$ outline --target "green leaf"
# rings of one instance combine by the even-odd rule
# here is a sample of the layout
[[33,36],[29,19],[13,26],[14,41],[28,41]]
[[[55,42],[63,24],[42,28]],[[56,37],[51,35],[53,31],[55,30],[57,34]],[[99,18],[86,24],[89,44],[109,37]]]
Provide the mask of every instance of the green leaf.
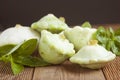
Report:
[[25,41],[13,54],[13,56],[27,56],[32,54],[35,50],[37,46],[37,39],[32,39]]
[[107,41],[106,48],[106,49],[110,51],[111,50],[112,42],[111,40]]
[[[17,45],[11,49],[10,47],[9,52],[7,52],[7,53],[1,56],[0,60],[4,61],[4,62],[9,62],[10,60],[9,56],[11,56],[12,53],[14,53],[22,45],[22,43],[19,44]],[[4,50],[3,52],[5,52]],[[6,48],[6,47],[5,47]],[[6,49],[5,49],[6,50]]]
[[104,27],[102,26],[101,26],[97,29],[96,34],[96,38],[99,42],[99,44],[104,45],[104,48],[106,46],[107,42],[106,31]]
[[116,37],[118,34],[120,37],[120,28],[116,30],[115,29],[115,33]]
[[31,57],[27,57],[30,55],[35,51],[37,44],[37,39],[32,39],[22,42],[19,44],[11,48],[10,46],[10,48],[8,47],[10,49],[4,49],[9,51],[6,51],[7,52],[5,53],[5,51],[1,51],[2,52],[3,52],[6,54],[2,55],[0,59],[1,60],[3,60],[5,62],[11,62],[11,67],[14,74],[17,74],[21,72],[24,68],[23,64],[24,65],[31,66],[31,67],[40,66],[44,66],[49,64],[47,63],[41,59],[35,57],[29,56]]
[[113,29],[112,29],[110,26],[109,31],[111,35],[110,37],[113,41],[114,39],[115,33]]
[[2,56],[0,59],[1,60],[5,62],[10,62],[11,58],[10,55],[4,55],[6,56]]
[[118,50],[118,52],[114,54],[119,55],[120,55],[120,36],[115,36],[115,42],[114,42]]
[[114,42],[115,41],[111,42],[111,51],[116,54],[118,53],[118,48],[115,44]]
[[27,56],[20,56],[16,58],[14,58],[15,62],[16,62],[23,65],[33,67],[41,66],[45,66],[50,65],[50,64],[46,62],[42,59],[37,57]]
[[91,28],[93,26],[87,21],[85,22],[80,26],[85,27]]
[[23,65],[14,63],[15,62],[11,62],[11,65],[12,71],[14,75],[18,74],[23,71],[24,67]]
[[1,56],[8,54],[6,53],[10,52],[11,49],[15,47],[15,45],[9,44],[10,45],[1,46],[0,49],[0,57],[3,57]]
[[120,36],[115,36],[115,43],[118,47],[119,49],[120,47]]
[[5,57],[7,55],[11,55],[13,53],[18,49],[19,49],[19,47],[25,42],[21,42],[21,43],[17,45],[6,54]]
[[97,39],[99,44],[106,48],[108,50],[113,52],[114,54],[119,55],[120,55],[120,29],[115,32],[111,27],[106,29],[105,28],[101,26],[102,27],[99,27],[95,35],[96,35],[96,39]]
[[23,65],[15,63],[12,58],[11,56],[11,67],[14,75],[18,74],[23,71],[24,67]]
[[15,73],[15,75],[21,72],[24,68],[24,66],[20,64],[15,63],[12,58],[12,57],[11,53],[10,55],[2,56],[2,60],[5,62],[10,62],[11,64],[11,68],[14,75]]
[[120,50],[116,53],[114,53],[118,56],[120,56]]

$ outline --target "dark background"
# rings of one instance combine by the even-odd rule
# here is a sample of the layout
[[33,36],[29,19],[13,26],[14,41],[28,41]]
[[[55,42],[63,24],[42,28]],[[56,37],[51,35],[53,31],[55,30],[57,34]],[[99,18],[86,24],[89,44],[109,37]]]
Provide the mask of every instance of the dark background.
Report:
[[66,23],[67,21],[68,25],[78,25],[84,22],[85,21],[89,21],[93,24],[109,24],[120,23],[120,0],[0,0],[0,26],[4,26],[4,28],[11,27],[9,26],[14,26],[15,24],[19,24],[26,25],[30,26],[31,24],[32,23],[38,20],[43,16],[47,15],[48,13],[52,13],[58,17],[60,16],[64,16],[66,19]]

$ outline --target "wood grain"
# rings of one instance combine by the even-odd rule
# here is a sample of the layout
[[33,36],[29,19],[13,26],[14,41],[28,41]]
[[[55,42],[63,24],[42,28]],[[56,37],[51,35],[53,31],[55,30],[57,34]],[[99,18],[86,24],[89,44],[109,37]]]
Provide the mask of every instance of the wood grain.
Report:
[[103,68],[103,72],[106,78],[106,80],[120,80],[120,57],[117,57],[116,59],[107,65]]
[[10,64],[6,64],[2,62],[0,62],[0,80],[31,80],[32,78],[34,68],[28,68],[30,67],[25,68],[23,72],[17,75],[13,75],[12,70],[11,72]]
[[41,67],[35,68],[35,70],[33,80],[95,80],[97,79],[101,80],[105,80],[105,78],[101,69],[97,70],[93,70],[81,68],[79,65],[73,64],[72,64],[68,61],[66,61],[66,62],[60,65],[52,66],[45,67]]

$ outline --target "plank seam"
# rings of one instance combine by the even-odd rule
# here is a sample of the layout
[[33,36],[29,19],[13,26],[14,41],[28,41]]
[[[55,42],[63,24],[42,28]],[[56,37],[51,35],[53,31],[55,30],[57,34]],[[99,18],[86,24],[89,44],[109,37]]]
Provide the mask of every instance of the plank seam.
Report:
[[104,76],[105,80],[107,80],[107,77],[106,77],[104,72],[103,69],[101,69]]
[[31,80],[33,80],[34,76],[35,68],[34,66],[32,76]]

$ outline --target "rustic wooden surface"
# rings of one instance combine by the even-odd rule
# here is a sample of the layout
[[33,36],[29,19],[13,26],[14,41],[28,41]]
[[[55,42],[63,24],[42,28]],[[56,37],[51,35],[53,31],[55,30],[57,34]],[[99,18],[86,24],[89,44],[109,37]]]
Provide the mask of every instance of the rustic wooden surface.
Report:
[[[0,62],[0,80],[120,80],[119,77],[120,79],[120,57],[117,57],[115,60],[107,64],[106,65],[103,69],[95,70],[88,69],[82,68],[78,65],[74,64],[72,64],[68,61],[64,62],[64,63],[59,65],[55,65],[44,67],[38,67],[34,68],[26,67],[24,71],[21,73],[17,75],[13,75],[10,67],[10,64],[6,64],[2,62]],[[119,28],[120,26],[119,24],[112,25],[106,24],[108,25],[104,25],[102,26],[109,27],[113,27],[115,29]]]

